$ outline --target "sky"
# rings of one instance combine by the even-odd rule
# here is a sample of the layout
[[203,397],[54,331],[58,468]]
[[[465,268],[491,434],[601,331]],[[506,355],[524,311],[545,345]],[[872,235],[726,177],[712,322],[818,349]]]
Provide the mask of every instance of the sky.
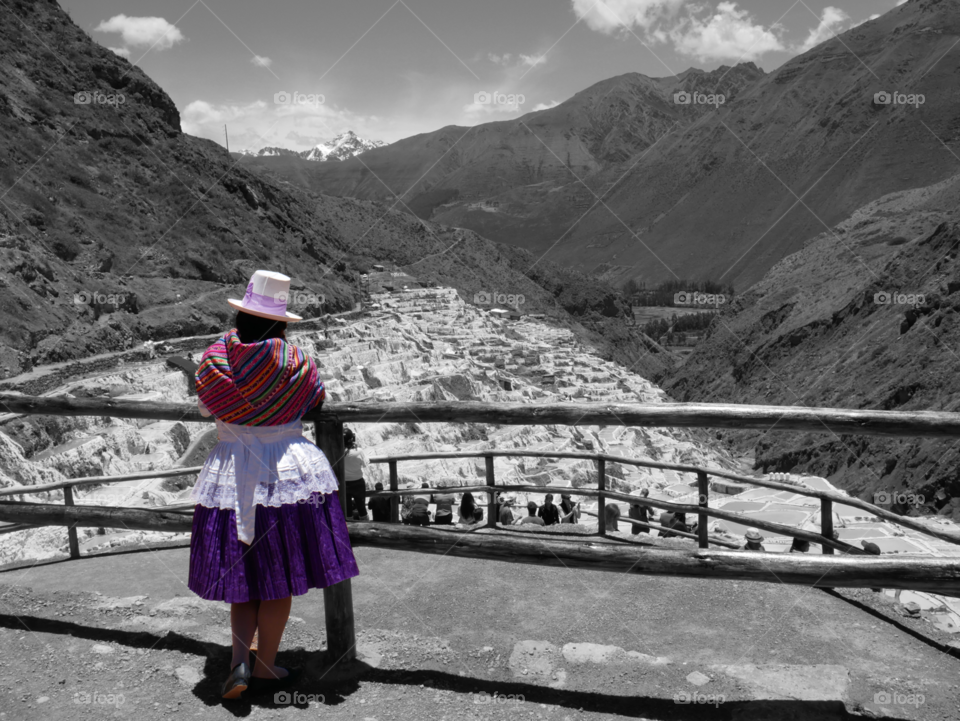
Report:
[[224,144],[224,125],[228,126],[231,150],[257,150],[268,145],[304,150],[350,129],[365,138],[390,142],[450,125],[470,126],[494,120],[506,120],[556,104],[603,79],[635,71],[653,77],[671,76],[694,66],[706,70],[751,61],[768,72],[836,34],[890,10],[905,0],[850,0],[844,3],[809,0],[388,0],[352,0],[348,2],[212,0],[60,0],[76,22],[98,42],[137,64],[171,96],[180,111],[183,131]]

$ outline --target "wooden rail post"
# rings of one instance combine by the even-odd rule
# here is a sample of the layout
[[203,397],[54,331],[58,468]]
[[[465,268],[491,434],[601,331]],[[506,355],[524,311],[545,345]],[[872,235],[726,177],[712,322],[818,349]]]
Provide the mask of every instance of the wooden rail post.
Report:
[[[80,558],[80,553],[78,535],[75,525],[68,526],[68,535],[69,551],[71,559],[76,559]],[[73,488],[69,486],[63,487],[64,497],[64,506],[74,506]]]
[[[391,491],[398,491],[399,486],[397,463],[396,459],[389,461],[389,483]],[[390,500],[390,523],[396,523],[400,522],[400,500],[399,496],[392,496]]]
[[597,511],[598,517],[598,531],[600,535],[605,535],[606,531],[605,504],[605,496],[603,492],[606,488],[605,459],[598,457],[598,492],[599,490]]
[[[698,472],[698,491],[699,495],[698,504],[702,509],[708,507],[709,497],[709,480],[708,475],[704,472]],[[698,534],[699,548],[704,549],[709,548],[708,525],[709,516],[701,512],[698,516]]]
[[498,520],[496,491],[492,488],[495,486],[494,459],[491,455],[485,456],[486,480],[486,485],[492,489],[488,493],[488,512],[487,527],[495,528]]
[[[832,510],[833,504],[832,500],[821,498],[821,535],[825,538],[833,540],[833,512]],[[835,549],[823,543],[822,548],[823,554],[831,555],[835,553]]]
[[[356,647],[355,624],[351,580],[347,579],[323,590],[326,632],[329,656],[333,665],[342,661],[353,661],[356,657]],[[339,486],[339,499],[344,518],[346,518],[347,505],[344,466],[345,450],[343,436],[343,424],[339,422],[316,422],[316,442],[327,457],[337,477]]]

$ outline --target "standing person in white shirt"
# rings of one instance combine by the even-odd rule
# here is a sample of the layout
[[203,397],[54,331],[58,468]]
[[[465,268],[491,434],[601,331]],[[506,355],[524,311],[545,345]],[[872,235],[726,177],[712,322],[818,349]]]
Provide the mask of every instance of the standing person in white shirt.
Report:
[[345,489],[347,500],[347,517],[356,520],[368,520],[366,501],[366,487],[363,475],[363,468],[366,464],[366,459],[363,453],[356,449],[356,435],[351,429],[344,429],[344,442],[346,453],[344,457]]

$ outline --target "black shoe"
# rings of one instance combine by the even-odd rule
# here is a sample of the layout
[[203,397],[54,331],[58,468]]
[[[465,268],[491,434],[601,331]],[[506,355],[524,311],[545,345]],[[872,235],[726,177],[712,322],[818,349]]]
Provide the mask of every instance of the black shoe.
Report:
[[239,698],[242,693],[248,689],[251,679],[251,671],[249,665],[242,662],[234,667],[223,685],[221,693],[223,699],[232,700]]
[[295,682],[300,676],[301,670],[297,668],[288,669],[288,675],[279,679],[271,678],[250,677],[249,690],[249,695],[262,695],[273,694],[287,688]]

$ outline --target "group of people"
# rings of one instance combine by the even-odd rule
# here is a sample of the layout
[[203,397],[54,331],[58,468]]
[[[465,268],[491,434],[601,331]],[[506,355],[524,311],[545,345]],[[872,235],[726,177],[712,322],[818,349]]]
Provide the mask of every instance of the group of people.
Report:
[[536,502],[531,500],[526,504],[527,516],[519,512],[515,515],[513,507],[513,500],[502,495],[498,499],[497,505],[498,513],[498,520],[501,525],[527,525],[548,526],[567,523],[572,524],[578,523],[581,515],[578,502],[574,502],[569,494],[561,494],[561,500],[559,506],[554,503],[555,498],[553,494],[547,494],[543,504],[538,506]]

